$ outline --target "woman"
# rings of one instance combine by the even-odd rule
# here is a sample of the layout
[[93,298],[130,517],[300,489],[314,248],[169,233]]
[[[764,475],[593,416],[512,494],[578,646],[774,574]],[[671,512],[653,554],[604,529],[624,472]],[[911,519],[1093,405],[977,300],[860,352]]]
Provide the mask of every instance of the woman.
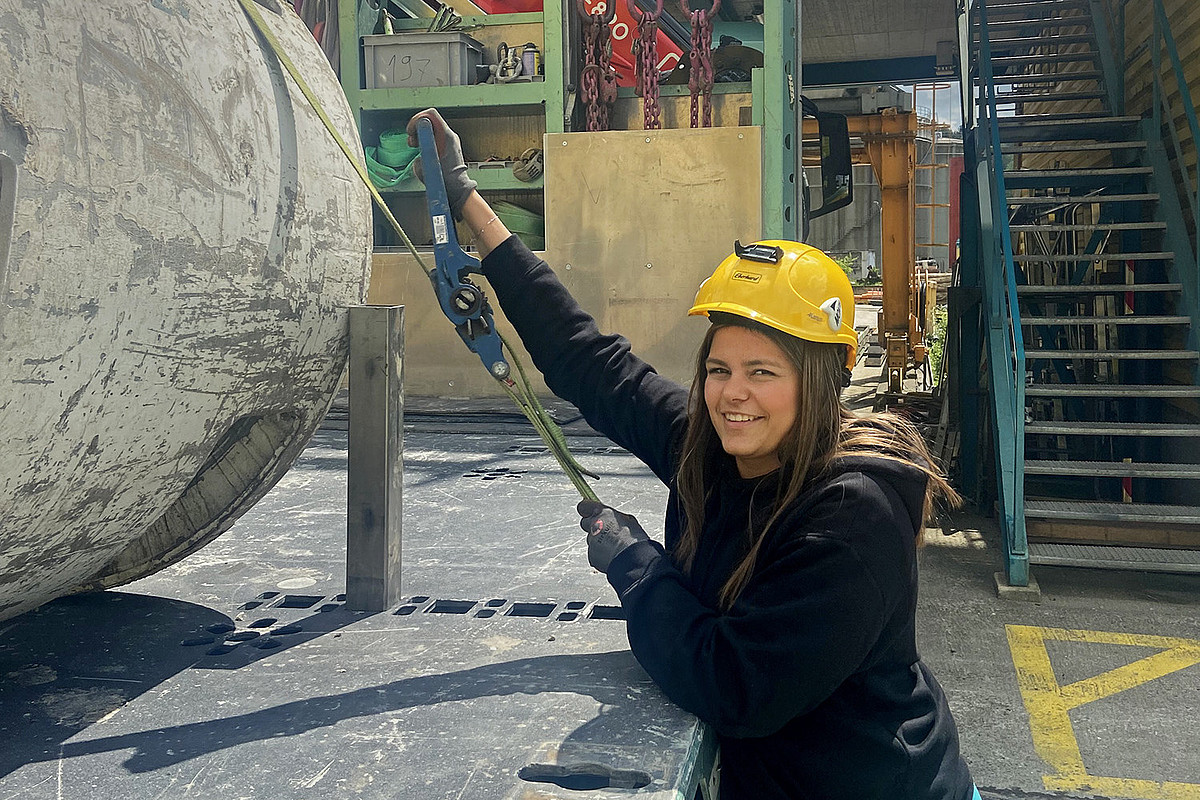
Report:
[[551,390],[577,406],[591,425],[642,459],[670,489],[663,546],[649,538],[632,516],[588,500],[578,504],[592,565],[606,574],[625,608],[630,649],[671,700],[713,726],[721,741],[721,800],[900,798],[963,800],[977,795],[959,749],[956,729],[942,691],[915,649],[916,546],[933,499],[956,500],[912,427],[891,416],[854,417],[838,400],[846,369],[854,364],[853,296],[843,270],[816,249],[787,241],[738,246],[699,291],[691,314],[705,314],[712,323],[701,346],[690,394],[632,354],[624,337],[602,334],[547,267],[506,231],[465,173],[458,138],[431,109],[410,122],[410,141],[419,117],[432,119],[452,211],[474,231],[485,274]]

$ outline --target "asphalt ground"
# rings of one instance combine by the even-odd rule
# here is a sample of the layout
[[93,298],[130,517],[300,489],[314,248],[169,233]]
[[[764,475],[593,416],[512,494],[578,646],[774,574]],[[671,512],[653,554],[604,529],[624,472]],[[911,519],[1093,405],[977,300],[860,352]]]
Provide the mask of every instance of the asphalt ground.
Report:
[[[643,769],[655,782],[641,790],[560,791],[553,798],[652,796],[677,775],[694,732],[689,718],[668,705],[627,654],[620,622],[604,619],[615,600],[603,577],[589,569],[574,507],[576,495],[523,420],[492,405],[410,401],[405,435],[404,604],[380,614],[349,613],[344,606],[346,437],[334,418],[272,492],[216,542],[162,572],[116,591],[61,599],[0,626],[0,798],[259,797],[281,798],[360,797],[466,800],[534,796],[541,788],[517,777],[519,767],[568,755]],[[930,530],[922,554],[919,647],[948,694],[969,763],[985,798],[1200,798],[1200,577],[1055,568],[1036,569],[1039,599],[998,598],[993,575],[1001,568],[994,522],[962,511],[942,530]],[[596,488],[602,499],[638,516],[654,536],[666,492],[640,464],[555,406],[582,461],[603,475]]]

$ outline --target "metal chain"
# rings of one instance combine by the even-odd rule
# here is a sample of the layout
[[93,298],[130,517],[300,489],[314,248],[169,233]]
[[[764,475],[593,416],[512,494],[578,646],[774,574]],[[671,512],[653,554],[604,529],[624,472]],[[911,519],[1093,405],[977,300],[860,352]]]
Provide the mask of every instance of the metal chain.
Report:
[[584,102],[586,111],[586,130],[591,132],[608,130],[611,106],[616,102],[617,79],[611,67],[611,50],[610,25],[615,17],[615,9],[610,0],[602,0],[595,5],[596,13],[588,13],[583,0],[577,0],[576,8],[583,20],[583,65],[580,75],[580,98]]
[[638,20],[638,37],[633,44],[633,53],[635,62],[637,94],[643,98],[644,122],[644,130],[655,130],[661,128],[659,99],[659,76],[657,46],[658,20],[663,11],[663,0],[658,0],[657,9],[654,13],[644,12],[631,0],[626,0],[631,16]]
[[690,16],[691,24],[689,86],[691,97],[690,123],[692,128],[699,127],[699,116],[700,96],[704,97],[703,127],[712,127],[712,92],[714,81],[714,73],[711,59],[713,28],[713,20],[720,8],[721,0],[714,0],[712,8],[706,11],[702,9],[693,10],[689,8],[687,0],[680,0],[681,8]]

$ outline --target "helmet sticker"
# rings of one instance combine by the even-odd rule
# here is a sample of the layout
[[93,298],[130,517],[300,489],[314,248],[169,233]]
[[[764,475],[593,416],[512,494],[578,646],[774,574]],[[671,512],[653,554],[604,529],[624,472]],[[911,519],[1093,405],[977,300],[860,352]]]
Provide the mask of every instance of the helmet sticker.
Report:
[[753,283],[757,283],[762,279],[762,274],[751,272],[741,270],[737,270],[732,274],[732,279]]
[[842,321],[842,310],[840,300],[835,297],[828,300],[819,307],[827,316],[827,323],[831,330],[836,332],[840,329]]

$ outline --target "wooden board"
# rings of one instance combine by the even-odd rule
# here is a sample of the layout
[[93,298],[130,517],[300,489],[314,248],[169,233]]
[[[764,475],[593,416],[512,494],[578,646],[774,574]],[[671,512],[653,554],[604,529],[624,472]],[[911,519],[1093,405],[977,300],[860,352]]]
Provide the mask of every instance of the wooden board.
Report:
[[1148,524],[1115,523],[1111,524],[1027,519],[1026,528],[1029,541],[1040,542],[1117,545],[1151,547],[1176,547],[1192,549],[1200,548],[1200,526]]

